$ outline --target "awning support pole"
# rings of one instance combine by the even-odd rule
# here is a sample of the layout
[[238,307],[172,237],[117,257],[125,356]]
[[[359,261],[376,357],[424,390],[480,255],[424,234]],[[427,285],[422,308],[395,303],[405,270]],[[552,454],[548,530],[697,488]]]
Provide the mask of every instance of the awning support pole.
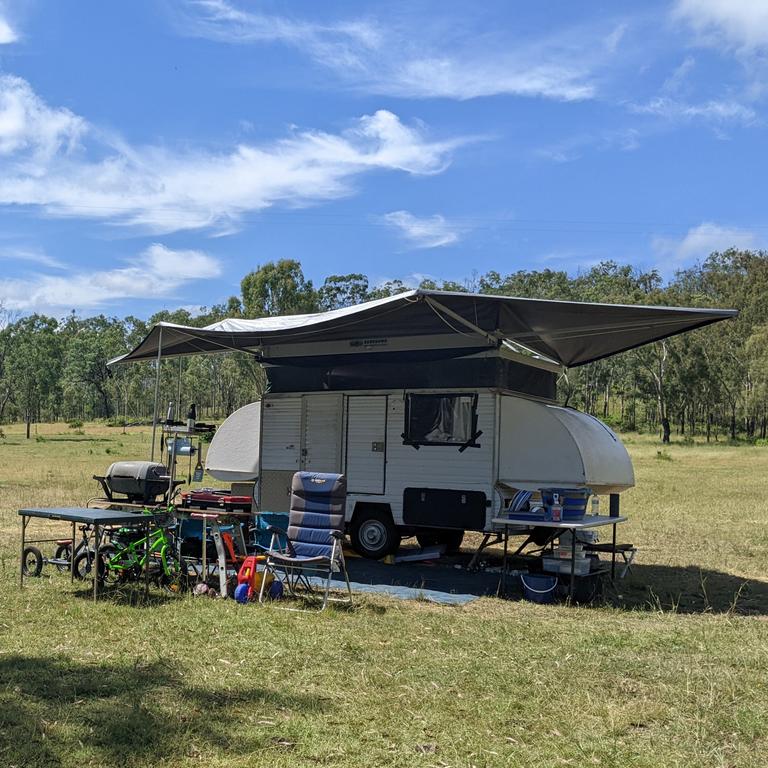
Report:
[[473,332],[478,334],[483,337],[491,344],[495,346],[499,345],[499,338],[496,336],[487,332],[481,328],[475,325],[459,314],[446,307],[441,303],[426,295],[425,300],[428,305],[438,313],[444,313]]
[[161,363],[162,343],[163,327],[160,326],[158,345],[156,368],[154,399],[153,424],[152,431],[151,454],[150,461],[154,461],[155,454],[156,432],[158,421],[158,406]]

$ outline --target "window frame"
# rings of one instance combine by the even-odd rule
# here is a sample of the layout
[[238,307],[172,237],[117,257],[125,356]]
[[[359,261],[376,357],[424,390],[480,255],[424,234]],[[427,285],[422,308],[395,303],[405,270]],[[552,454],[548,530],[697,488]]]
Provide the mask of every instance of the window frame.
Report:
[[[404,445],[409,445],[418,450],[421,446],[440,447],[456,447],[461,453],[468,448],[479,448],[480,444],[476,441],[483,433],[478,428],[478,418],[477,409],[479,396],[477,392],[415,392],[405,394],[405,407],[404,430],[401,436]],[[471,415],[470,438],[465,441],[434,441],[414,439],[410,436],[410,428],[412,408],[412,400],[414,398],[471,398]]]

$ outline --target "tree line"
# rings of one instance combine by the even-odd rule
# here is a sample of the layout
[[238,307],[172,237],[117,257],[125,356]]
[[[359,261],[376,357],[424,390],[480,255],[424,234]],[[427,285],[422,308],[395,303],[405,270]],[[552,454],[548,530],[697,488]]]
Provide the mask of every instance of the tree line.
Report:
[[[656,270],[645,271],[608,260],[574,276],[559,270],[521,270],[505,275],[496,271],[473,275],[463,282],[423,280],[422,288],[549,299],[636,304],[737,308],[740,317],[565,372],[558,381],[558,398],[564,403],[584,410],[623,430],[656,430],[667,443],[674,431],[688,440],[699,434],[708,439],[765,439],[768,426],[768,252],[731,249],[713,254],[702,263],[678,272],[666,283]],[[115,424],[143,422],[152,417],[155,374],[154,362],[107,368],[107,361],[135,347],[157,321],[203,326],[231,316],[248,318],[329,310],[409,290],[400,280],[372,286],[365,274],[329,275],[318,287],[305,277],[299,261],[281,260],[264,264],[241,279],[241,294],[192,316],[187,310],[162,311],[145,320],[131,316],[120,318],[104,316],[55,318],[38,314],[17,318],[4,311],[0,340],[0,423],[23,420],[28,426],[40,421],[105,419]],[[227,353],[161,362],[161,402],[197,403],[199,418],[218,419],[258,397],[266,385],[261,367],[246,353]]]

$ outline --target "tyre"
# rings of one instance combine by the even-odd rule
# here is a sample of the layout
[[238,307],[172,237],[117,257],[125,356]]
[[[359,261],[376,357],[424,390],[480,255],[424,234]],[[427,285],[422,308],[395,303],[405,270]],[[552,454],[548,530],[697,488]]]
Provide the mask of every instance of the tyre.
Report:
[[95,560],[95,554],[93,551],[83,550],[75,557],[74,566],[74,572],[75,578],[82,580],[90,578]]
[[443,544],[446,548],[446,553],[455,553],[459,551],[464,537],[465,531],[460,529],[458,530],[448,529],[421,532],[416,534],[416,538],[420,546],[424,548],[431,546]]
[[400,535],[388,511],[367,508],[355,513],[350,531],[352,546],[362,556],[372,559],[379,559],[396,551],[400,543]]
[[66,563],[62,562],[58,562],[56,565],[57,570],[61,573],[67,573],[70,571],[71,555],[72,549],[71,544],[67,543],[65,544],[59,544],[55,550],[54,559],[58,561],[66,561]]
[[36,547],[32,546],[28,546],[23,550],[22,559],[22,570],[25,576],[37,577],[40,576],[43,566],[43,557],[41,551]]
[[168,572],[161,570],[158,581],[160,587],[169,594],[181,594],[187,591],[190,586],[190,576],[187,567],[174,558],[167,558],[166,562]]
[[[123,574],[123,570],[108,567],[107,563],[111,561],[117,553],[115,547],[110,544],[100,546],[97,556],[94,558],[91,552],[91,563],[95,559],[98,569],[98,574],[100,581],[107,585],[113,585],[122,581]],[[84,551],[75,560],[77,571],[77,559],[88,557],[88,553]]]

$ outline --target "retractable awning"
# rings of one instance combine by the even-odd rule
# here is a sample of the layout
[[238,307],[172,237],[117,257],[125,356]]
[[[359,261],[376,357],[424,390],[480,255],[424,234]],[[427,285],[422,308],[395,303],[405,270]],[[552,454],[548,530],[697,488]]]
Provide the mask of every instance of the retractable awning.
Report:
[[652,342],[736,316],[737,310],[587,303],[434,291],[418,289],[349,307],[320,313],[251,319],[227,319],[203,328],[158,323],[134,350],[109,364],[235,350],[250,352],[266,363],[319,355],[393,351],[451,346],[464,351],[512,344],[564,366],[575,367]]

